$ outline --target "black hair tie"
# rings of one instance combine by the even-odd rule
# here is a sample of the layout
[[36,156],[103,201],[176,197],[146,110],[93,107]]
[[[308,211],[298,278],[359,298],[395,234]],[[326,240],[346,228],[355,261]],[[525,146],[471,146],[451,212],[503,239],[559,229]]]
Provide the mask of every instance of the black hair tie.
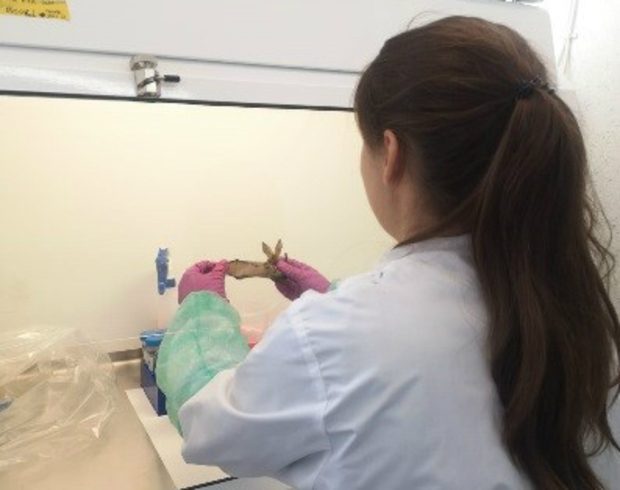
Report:
[[550,86],[547,82],[543,81],[539,76],[535,78],[530,80],[520,82],[517,88],[515,96],[515,100],[527,99],[531,97],[537,89],[544,90],[551,94],[555,94],[555,89]]

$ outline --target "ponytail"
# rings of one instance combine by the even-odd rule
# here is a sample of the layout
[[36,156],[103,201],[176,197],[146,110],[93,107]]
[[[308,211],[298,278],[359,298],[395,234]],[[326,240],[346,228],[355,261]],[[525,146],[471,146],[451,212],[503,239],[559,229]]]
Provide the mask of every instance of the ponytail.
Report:
[[356,117],[366,144],[376,146],[386,128],[394,130],[407,153],[416,153],[416,173],[442,221],[440,225],[411,239],[416,242],[457,226],[471,234],[475,265],[489,314],[488,337],[489,366],[503,410],[502,436],[509,455],[537,488],[548,490],[603,490],[587,459],[610,445],[620,450],[608,423],[610,395],[616,396],[619,376],[620,324],[605,284],[614,267],[613,257],[597,237],[598,216],[605,216],[589,195],[586,150],[577,121],[567,105],[543,83],[523,89],[522,80],[547,80],[546,68],[525,40],[509,28],[474,18],[450,17],[398,35],[389,40],[361,77],[355,99]]
[[479,191],[479,207],[472,235],[475,260],[490,316],[489,342],[491,370],[504,410],[503,438],[512,456],[540,489],[603,489],[586,460],[588,456],[610,443],[618,448],[607,419],[608,394],[614,380],[611,371],[620,342],[619,323],[593,256],[608,262],[610,255],[593,234],[592,212],[585,201],[585,151],[577,123],[570,111],[560,99],[543,91],[536,91],[530,99],[518,100]]

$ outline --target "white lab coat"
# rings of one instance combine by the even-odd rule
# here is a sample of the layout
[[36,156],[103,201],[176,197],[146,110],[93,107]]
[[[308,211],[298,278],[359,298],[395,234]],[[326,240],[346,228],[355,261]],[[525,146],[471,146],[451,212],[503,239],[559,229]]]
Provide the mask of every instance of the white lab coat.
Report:
[[[182,407],[179,414],[184,436],[183,456],[189,463],[217,465],[234,476],[270,476],[301,490],[416,490],[511,490],[531,488],[526,479],[514,468],[500,441],[501,410],[485,356],[486,314],[472,262],[469,236],[429,240],[390,251],[374,271],[343,281],[336,290],[326,294],[306,293],[278,318],[261,342],[236,369],[222,371]],[[599,462],[611,488],[619,488],[617,462]]]

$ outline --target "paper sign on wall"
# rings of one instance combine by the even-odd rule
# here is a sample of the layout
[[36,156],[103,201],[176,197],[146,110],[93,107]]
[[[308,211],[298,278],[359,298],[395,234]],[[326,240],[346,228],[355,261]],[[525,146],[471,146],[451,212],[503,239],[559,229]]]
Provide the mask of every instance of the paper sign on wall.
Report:
[[0,0],[0,15],[10,15],[46,19],[70,20],[70,14],[66,0]]

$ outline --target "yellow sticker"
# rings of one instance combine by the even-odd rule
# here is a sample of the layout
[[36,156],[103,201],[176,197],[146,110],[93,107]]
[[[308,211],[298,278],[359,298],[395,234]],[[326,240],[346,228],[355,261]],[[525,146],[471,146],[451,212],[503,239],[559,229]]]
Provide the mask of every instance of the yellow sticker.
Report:
[[0,0],[0,15],[11,15],[38,18],[49,19],[70,20],[70,14],[66,0]]

